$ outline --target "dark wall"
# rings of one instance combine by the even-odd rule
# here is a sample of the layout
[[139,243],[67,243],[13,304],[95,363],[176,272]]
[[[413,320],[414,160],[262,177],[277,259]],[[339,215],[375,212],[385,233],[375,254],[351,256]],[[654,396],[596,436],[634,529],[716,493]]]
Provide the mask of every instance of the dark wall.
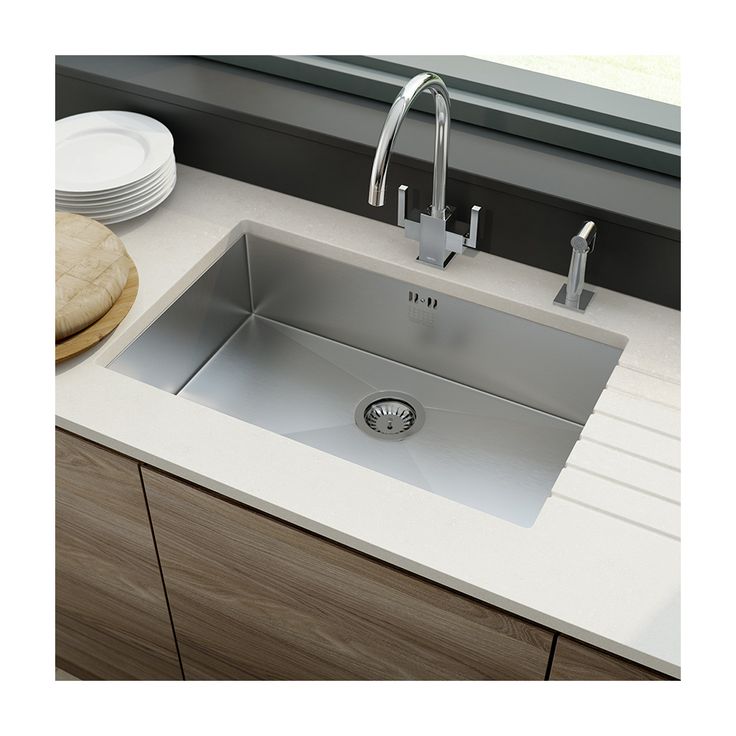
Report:
[[[308,137],[254,116],[229,116],[201,109],[197,103],[187,104],[152,95],[150,90],[126,89],[76,77],[57,67],[56,88],[56,119],[81,112],[103,109],[132,110],[153,116],[168,126],[174,136],[176,157],[179,162],[378,220],[395,223],[397,188],[402,183],[418,191],[417,204],[430,202],[432,181],[430,163],[394,154],[389,171],[385,207],[375,209],[366,203],[373,148],[317,135]],[[480,250],[563,275],[567,273],[570,255],[569,240],[585,219],[595,219],[599,228],[595,251],[588,260],[587,282],[678,309],[680,305],[680,232],[629,219],[624,214],[558,200],[471,173],[449,169],[446,201],[456,206],[458,216],[465,221],[472,204],[481,204],[485,213],[479,243]]]

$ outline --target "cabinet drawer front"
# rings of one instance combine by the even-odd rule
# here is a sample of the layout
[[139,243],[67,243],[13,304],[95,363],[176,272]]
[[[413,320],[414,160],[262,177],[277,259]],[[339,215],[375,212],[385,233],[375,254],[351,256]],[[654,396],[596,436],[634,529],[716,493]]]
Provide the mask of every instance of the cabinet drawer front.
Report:
[[664,675],[608,653],[597,650],[560,635],[557,641],[549,680],[668,680],[673,679]]
[[56,653],[58,666],[83,679],[181,679],[181,672],[147,513],[137,463],[62,431],[56,431]]
[[543,679],[553,634],[515,617],[272,518],[144,467],[143,476],[186,679]]

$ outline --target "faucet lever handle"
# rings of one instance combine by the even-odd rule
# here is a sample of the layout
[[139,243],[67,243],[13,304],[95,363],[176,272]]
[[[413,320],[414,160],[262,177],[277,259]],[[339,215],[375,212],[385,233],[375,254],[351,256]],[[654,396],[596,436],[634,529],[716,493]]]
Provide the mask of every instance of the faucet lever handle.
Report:
[[465,240],[464,246],[474,249],[477,248],[477,242],[479,222],[479,216],[481,211],[481,207],[477,205],[474,205],[471,210],[470,228],[469,233]]
[[399,227],[405,227],[406,217],[406,196],[408,188],[407,185],[401,185],[398,190],[398,210],[397,223]]
[[468,230],[464,235],[450,231],[445,231],[445,244],[448,251],[460,254],[464,252],[465,248],[477,249],[480,213],[482,208],[477,205],[472,207],[470,215],[470,222],[468,226]]

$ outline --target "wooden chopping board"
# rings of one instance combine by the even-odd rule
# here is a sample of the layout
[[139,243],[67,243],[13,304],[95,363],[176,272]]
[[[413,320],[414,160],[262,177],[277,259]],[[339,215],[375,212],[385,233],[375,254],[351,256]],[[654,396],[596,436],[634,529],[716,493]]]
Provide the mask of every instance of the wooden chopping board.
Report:
[[111,230],[94,220],[76,214],[56,212],[56,341],[61,340],[79,332],[93,323],[109,311],[120,296],[127,282],[131,263],[123,243]]
[[[56,246],[57,312],[56,363],[69,359],[96,344],[116,328],[127,314],[136,298],[138,289],[138,274],[121,241],[106,227],[91,219],[68,213],[56,213]],[[59,339],[59,304],[63,307],[61,324],[62,332],[83,325],[77,331],[64,338]],[[63,280],[68,288],[59,290],[59,277],[71,273],[78,281]],[[91,283],[89,289],[83,293],[79,281]],[[83,265],[75,269],[74,263]],[[60,245],[62,256],[59,260]]]

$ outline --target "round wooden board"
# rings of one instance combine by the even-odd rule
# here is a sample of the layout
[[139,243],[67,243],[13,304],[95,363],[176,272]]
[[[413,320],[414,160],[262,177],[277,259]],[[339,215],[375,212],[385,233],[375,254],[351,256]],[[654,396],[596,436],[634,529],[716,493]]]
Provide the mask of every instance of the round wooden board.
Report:
[[56,343],[56,357],[55,361],[57,364],[75,356],[95,345],[114,330],[128,313],[136,298],[138,289],[138,274],[135,265],[131,260],[130,268],[127,282],[120,296],[108,312],[95,322],[83,330],[63,340]]

